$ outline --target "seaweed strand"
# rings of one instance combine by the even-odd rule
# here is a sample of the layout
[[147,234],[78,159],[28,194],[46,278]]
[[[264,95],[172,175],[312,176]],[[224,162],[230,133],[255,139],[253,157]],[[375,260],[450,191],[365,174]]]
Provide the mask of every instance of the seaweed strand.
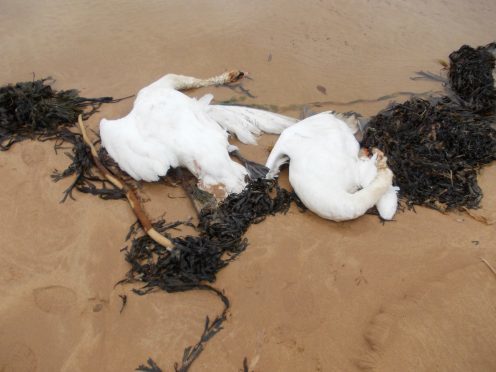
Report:
[[[145,284],[142,288],[132,290],[139,295],[145,295],[157,289],[161,289],[170,292],[186,291],[195,289],[212,291],[220,298],[224,305],[224,310],[212,322],[207,316],[203,333],[196,345],[185,348],[181,364],[175,364],[175,372],[185,372],[204,350],[205,344],[221,330],[223,322],[227,319],[227,313],[230,306],[229,300],[222,292],[208,284],[214,282],[219,271],[226,266],[247,248],[248,242],[243,236],[251,224],[260,223],[269,215],[287,212],[292,202],[300,203],[295,194],[279,187],[276,180],[258,179],[249,183],[241,193],[230,195],[215,208],[208,206],[201,210],[198,223],[199,236],[190,236],[171,238],[175,247],[174,251],[169,251],[158,245],[146,235],[132,239],[131,246],[126,252],[126,259],[132,267],[123,282],[140,282]],[[153,225],[162,234],[166,235],[168,230],[178,224],[166,224],[163,219]]]

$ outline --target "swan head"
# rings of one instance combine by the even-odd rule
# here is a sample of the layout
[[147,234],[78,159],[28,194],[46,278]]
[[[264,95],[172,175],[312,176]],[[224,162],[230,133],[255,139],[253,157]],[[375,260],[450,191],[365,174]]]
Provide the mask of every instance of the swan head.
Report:
[[[374,179],[377,175],[377,161],[378,157],[381,152],[373,149],[373,156],[369,158],[369,151],[366,149],[361,149],[359,155],[359,182],[362,187],[366,187],[371,184]],[[382,219],[387,220],[391,220],[394,216],[397,210],[398,204],[398,198],[397,194],[400,188],[398,187],[390,185],[388,189],[376,203],[376,207]],[[385,162],[383,166],[387,166]]]

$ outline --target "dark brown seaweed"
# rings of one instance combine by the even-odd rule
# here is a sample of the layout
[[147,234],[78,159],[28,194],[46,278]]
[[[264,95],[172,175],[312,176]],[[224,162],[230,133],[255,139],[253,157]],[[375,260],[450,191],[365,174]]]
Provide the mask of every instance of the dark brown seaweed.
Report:
[[152,358],[148,358],[147,361],[147,365],[140,365],[137,369],[136,367],[135,371],[148,372],[162,372],[162,371],[154,361]]
[[117,102],[111,97],[89,98],[81,97],[76,89],[56,91],[52,87],[54,80],[50,78],[46,78],[27,82],[21,82],[0,87],[0,151],[6,151],[15,143],[28,139],[43,139],[57,136],[61,128],[72,126],[77,120],[79,114],[83,114],[85,120],[98,110],[103,103]]
[[98,110],[103,103],[119,102],[111,97],[90,98],[80,97],[78,91],[74,89],[57,91],[51,87],[54,81],[51,77],[27,82],[21,82],[0,87],[0,151],[8,151],[15,143],[30,139],[34,139],[42,141],[55,140],[55,151],[68,147],[71,151],[65,153],[71,160],[71,164],[63,171],[55,171],[52,178],[55,182],[70,176],[74,176],[74,180],[64,192],[63,202],[69,197],[73,199],[73,190],[76,189],[82,192],[97,195],[104,199],[120,199],[124,197],[121,191],[117,189],[105,180],[93,173],[93,162],[89,152],[80,135],[70,130],[81,113],[85,120]]
[[[279,187],[276,181],[259,179],[249,183],[241,193],[231,195],[216,208],[205,208],[201,210],[198,228],[200,232],[199,236],[190,236],[171,238],[175,247],[172,253],[158,245],[145,235],[132,240],[131,245],[126,254],[126,260],[132,265],[128,275],[129,281],[139,281],[145,283],[145,290],[156,287],[169,292],[173,292],[194,289],[206,282],[214,282],[218,271],[224,267],[247,247],[247,242],[243,235],[252,223],[259,223],[269,215],[287,212],[291,202],[296,199],[295,195]],[[167,235],[167,230],[177,224],[168,225],[161,219],[154,226],[159,233]]]
[[461,207],[478,208],[483,194],[477,183],[477,175],[480,168],[496,159],[496,132],[493,128],[496,118],[494,114],[496,102],[493,76],[494,56],[486,50],[491,45],[476,49],[464,46],[450,55],[449,83],[453,93],[428,100],[413,98],[401,104],[394,104],[382,111],[370,120],[362,145],[366,147],[379,147],[388,157],[388,162],[395,175],[395,181],[408,206],[423,205],[443,211]]
[[491,51],[496,44],[495,42],[484,47],[479,47],[475,49],[469,46],[465,45],[458,50],[449,55],[450,63],[448,76],[451,89],[454,91],[461,100],[461,104],[473,111],[480,114],[494,113],[496,101],[496,91],[494,84],[493,70],[495,67],[495,58]]
[[[223,293],[207,284],[215,281],[217,273],[246,249],[248,242],[243,236],[251,224],[262,222],[268,215],[287,212],[292,202],[298,200],[297,204],[301,205],[295,194],[279,187],[276,180],[258,179],[249,183],[241,193],[231,195],[215,208],[206,207],[201,210],[198,223],[199,236],[191,236],[172,238],[175,248],[171,253],[145,235],[132,240],[131,246],[126,252],[126,260],[130,263],[131,268],[124,282],[141,282],[145,285],[140,289],[132,290],[139,295],[144,295],[158,288],[170,292],[186,291],[196,289],[213,291],[224,303],[224,311],[211,322],[207,316],[203,334],[194,346],[185,349],[181,365],[175,364],[175,370],[185,372],[204,349],[205,343],[221,330],[229,308],[229,300]],[[153,227],[162,234],[167,234],[167,230],[179,224],[166,224],[164,220],[159,220]],[[131,228],[132,234],[136,230]]]

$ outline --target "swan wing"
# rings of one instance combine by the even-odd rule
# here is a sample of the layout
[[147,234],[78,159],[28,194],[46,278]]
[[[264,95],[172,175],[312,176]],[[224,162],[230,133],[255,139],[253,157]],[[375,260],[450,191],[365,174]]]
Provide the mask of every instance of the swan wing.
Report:
[[137,180],[156,181],[162,176],[166,174],[171,165],[170,153],[165,146],[156,141],[145,141],[133,122],[129,120],[107,120],[103,119],[100,124],[100,134],[103,146],[114,160],[118,163],[119,167],[129,174],[133,178]]
[[272,112],[251,108],[239,106],[213,105],[207,105],[206,110],[207,114],[223,128],[227,131],[233,134],[242,142],[248,144],[256,144],[256,137],[263,132],[267,133],[278,134],[288,127],[297,122],[297,119],[292,118]]

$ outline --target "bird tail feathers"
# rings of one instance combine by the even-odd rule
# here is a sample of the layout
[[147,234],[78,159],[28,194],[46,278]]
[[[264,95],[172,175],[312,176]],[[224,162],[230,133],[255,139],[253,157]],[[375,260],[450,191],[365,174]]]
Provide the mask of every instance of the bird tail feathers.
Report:
[[246,144],[256,144],[256,137],[263,132],[267,133],[278,134],[288,127],[297,122],[297,119],[292,118],[279,114],[257,109],[239,106],[213,105],[210,105],[206,108],[208,116],[214,120],[227,131],[235,135],[242,142]]

